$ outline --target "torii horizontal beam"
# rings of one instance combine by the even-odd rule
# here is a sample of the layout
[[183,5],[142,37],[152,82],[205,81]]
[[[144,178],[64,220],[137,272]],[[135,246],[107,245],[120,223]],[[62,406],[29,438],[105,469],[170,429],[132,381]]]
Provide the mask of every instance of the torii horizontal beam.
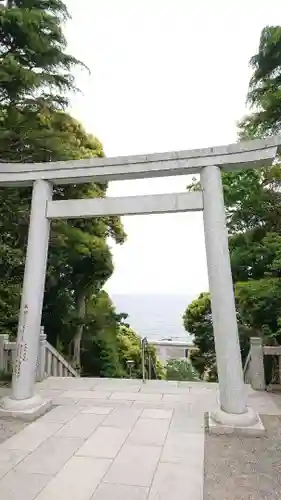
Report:
[[118,216],[126,215],[155,214],[179,212],[198,211],[203,210],[203,203],[202,194],[199,190],[198,192],[190,192],[167,194],[148,195],[140,196],[99,198],[51,201],[47,203],[47,209],[46,216],[50,219],[56,219],[87,218],[97,216],[120,215]]
[[93,158],[81,160],[74,160],[62,162],[29,163],[0,163],[0,185],[32,185],[35,180],[41,179],[48,180],[55,184],[82,183],[95,181],[104,182],[118,180],[135,179],[194,174],[199,173],[202,168],[212,165],[216,165],[225,169],[262,167],[271,165],[281,145],[281,136],[269,137],[269,138],[237,143],[229,145],[210,148],[143,155],[139,155],[111,158]]

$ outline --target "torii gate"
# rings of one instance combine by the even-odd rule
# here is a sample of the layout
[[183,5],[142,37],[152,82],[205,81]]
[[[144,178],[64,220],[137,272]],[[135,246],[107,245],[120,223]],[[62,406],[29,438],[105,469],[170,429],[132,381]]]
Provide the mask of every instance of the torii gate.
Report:
[[[50,401],[43,401],[35,392],[35,377],[45,280],[50,224],[51,219],[61,219],[110,215],[124,215],[203,211],[206,250],[218,373],[220,401],[218,409],[210,415],[209,424],[219,432],[236,429],[253,431],[262,427],[259,417],[247,404],[242,368],[232,279],[230,263],[221,176],[221,169],[225,170],[271,166],[281,145],[281,137],[270,137],[265,139],[238,143],[225,146],[177,152],[109,158],[96,158],[75,161],[25,164],[0,164],[0,186],[33,186],[27,250],[17,338],[17,356],[14,368],[11,397],[3,398],[0,404],[0,415],[9,415],[32,418],[42,414],[50,407]],[[52,184],[60,184],[110,181],[194,174],[200,173],[202,191],[194,192],[114,198],[52,201]]]

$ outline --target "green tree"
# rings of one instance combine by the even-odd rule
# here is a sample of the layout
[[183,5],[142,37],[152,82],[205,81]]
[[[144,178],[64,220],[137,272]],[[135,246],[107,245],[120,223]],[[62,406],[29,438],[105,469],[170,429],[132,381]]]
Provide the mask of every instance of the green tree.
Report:
[[263,137],[267,135],[276,134],[280,133],[281,123],[281,98],[280,93],[281,71],[281,26],[266,26],[262,31],[260,40],[258,53],[251,58],[250,62],[253,72],[249,85],[248,102],[251,105],[253,112],[242,120],[240,124],[240,133],[241,137]]
[[15,105],[15,114],[19,107],[29,103],[51,106],[51,108],[57,105],[64,106],[69,102],[65,93],[75,89],[74,80],[71,72],[74,66],[79,63],[75,58],[65,52],[66,42],[62,28],[63,23],[69,16],[65,4],[60,0],[9,0],[0,10],[0,50],[1,68],[0,72],[1,94],[1,105],[7,105],[10,112]]
[[[280,318],[281,266],[280,252],[281,216],[281,165],[277,163],[271,167],[253,170],[223,173],[223,182],[231,259],[232,273],[235,286],[235,292],[242,358],[244,358],[248,348],[248,339],[250,335],[264,336],[266,343],[281,343]],[[281,26],[265,27],[261,34],[259,51],[251,60],[253,72],[249,87],[248,101],[253,111],[239,123],[239,139],[250,139],[280,133],[281,99],[280,89],[281,75]],[[195,343],[199,348],[199,352],[194,354],[195,362],[201,363],[199,372],[203,373],[206,369],[215,372],[215,361],[211,322],[210,304],[207,299],[208,295],[203,294],[189,306],[184,316],[185,327],[195,335]],[[201,187],[194,181],[189,188],[195,190]]]
[[186,330],[194,336],[194,344],[198,351],[191,352],[191,360],[194,367],[202,377],[207,371],[210,378],[216,378],[217,374],[216,369],[216,363],[214,343],[212,323],[211,308],[210,295],[207,293],[201,293],[199,297],[190,304],[183,315],[183,323]]
[[[194,336],[194,344],[197,349],[192,352],[190,358],[192,365],[201,378],[211,381],[217,380],[217,371],[215,349],[212,320],[210,293],[201,293],[199,297],[192,302],[187,308],[183,316],[183,320],[185,329]],[[246,322],[243,316],[243,309],[240,305],[240,301],[236,299],[237,307],[237,312],[238,328],[240,341],[242,362],[245,360],[249,350],[249,337],[257,334],[251,324]]]
[[[98,139],[86,133],[81,124],[66,113],[69,92],[76,89],[72,73],[73,66],[81,63],[65,52],[66,44],[62,28],[68,16],[65,4],[60,0],[13,0],[5,3],[0,12],[0,161],[11,162],[39,162],[67,160],[103,156],[103,148]],[[106,240],[110,236],[120,243],[124,241],[125,235],[119,217],[104,217],[88,220],[58,221],[52,224],[43,319],[49,339],[55,344],[60,343],[67,353],[71,345],[70,354],[76,365],[80,365],[80,353],[84,327],[87,323],[87,309],[92,296],[98,292],[111,274],[113,269],[111,253]],[[0,262],[0,281],[1,332],[15,334],[26,247],[31,189],[0,189],[1,213]],[[91,184],[55,187],[54,199],[105,196],[107,185]]]
[[120,325],[117,336],[118,344],[118,348],[120,360],[122,366],[123,372],[129,375],[130,373],[128,362],[131,361],[133,362],[131,369],[131,374],[132,378],[141,378],[142,374],[141,372],[142,368],[141,349],[141,339],[139,335],[130,328],[124,325]]
[[197,372],[194,368],[190,360],[186,360],[170,359],[166,365],[166,380],[187,381],[198,381],[199,377]]
[[[227,220],[230,237],[229,242],[231,260],[232,274],[235,285],[235,293],[242,359],[243,361],[249,349],[249,336],[264,336],[267,342],[281,342],[280,329],[280,275],[281,269],[280,240],[280,183],[278,175],[280,170],[279,166],[275,165],[270,169],[242,172],[235,172],[223,174],[223,180]],[[187,331],[194,334],[194,341],[199,350],[192,355],[192,362],[202,376],[207,371],[212,379],[216,376],[216,364],[212,326],[210,299],[208,294],[202,294],[193,303],[189,305],[184,315],[184,325]]]
[[[126,325],[120,324],[117,337],[119,348],[119,355],[121,364],[124,372],[128,377],[131,373],[132,378],[142,378],[143,375],[142,370],[142,339],[135,331]],[[146,376],[148,376],[148,372],[151,371],[151,378],[163,379],[164,375],[163,367],[157,358],[155,346],[147,345],[145,349],[145,364]],[[128,363],[128,361],[132,361],[133,363],[130,370]],[[148,367],[150,362],[150,368]]]
[[81,358],[83,370],[83,374],[89,376],[116,377],[124,377],[125,375],[119,353],[119,343],[118,338],[119,324],[116,318],[116,311],[108,294],[104,291],[100,291],[88,301],[87,308],[86,322],[84,325],[84,334],[81,340]]
[[[106,292],[103,290],[92,296],[87,306],[86,323],[84,326],[84,335],[82,341],[81,357],[84,375],[93,376],[133,378],[142,378],[141,337],[123,321],[126,317],[124,313],[118,314],[110,298]],[[155,347],[149,346],[149,353],[156,370],[155,376],[162,378],[163,376],[161,364],[157,361]],[[134,363],[129,367],[128,360]]]

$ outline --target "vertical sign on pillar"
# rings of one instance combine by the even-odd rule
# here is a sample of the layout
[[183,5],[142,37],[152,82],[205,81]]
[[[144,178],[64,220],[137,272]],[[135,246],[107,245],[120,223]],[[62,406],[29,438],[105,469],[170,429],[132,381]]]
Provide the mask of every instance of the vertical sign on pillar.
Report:
[[20,322],[18,332],[18,338],[17,342],[16,349],[15,361],[13,367],[13,375],[17,380],[20,376],[21,368],[21,365],[23,361],[27,361],[27,344],[25,341],[26,315],[27,316],[28,311],[28,307],[26,303],[23,308],[23,317],[20,317]]
[[16,353],[16,359],[14,365],[12,387],[12,399],[19,400],[25,400],[33,397],[39,348],[39,341],[46,272],[49,238],[50,223],[46,216],[47,203],[52,199],[52,187],[50,183],[44,180],[36,180],[33,187],[29,227],[25,266],[18,331]]

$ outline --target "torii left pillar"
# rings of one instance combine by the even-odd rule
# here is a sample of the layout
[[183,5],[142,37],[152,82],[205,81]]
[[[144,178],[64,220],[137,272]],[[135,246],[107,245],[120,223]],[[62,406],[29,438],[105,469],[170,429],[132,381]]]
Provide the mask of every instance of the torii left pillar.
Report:
[[52,185],[44,180],[36,180],[33,186],[26,258],[17,338],[16,353],[16,358],[14,363],[12,385],[12,393],[10,397],[3,398],[0,402],[0,416],[12,416],[32,420],[46,412],[51,407],[51,401],[45,401],[39,396],[35,394],[35,387],[36,371],[39,348],[40,329],[44,294],[49,239],[50,227],[50,222],[46,217],[47,202],[52,200]]

